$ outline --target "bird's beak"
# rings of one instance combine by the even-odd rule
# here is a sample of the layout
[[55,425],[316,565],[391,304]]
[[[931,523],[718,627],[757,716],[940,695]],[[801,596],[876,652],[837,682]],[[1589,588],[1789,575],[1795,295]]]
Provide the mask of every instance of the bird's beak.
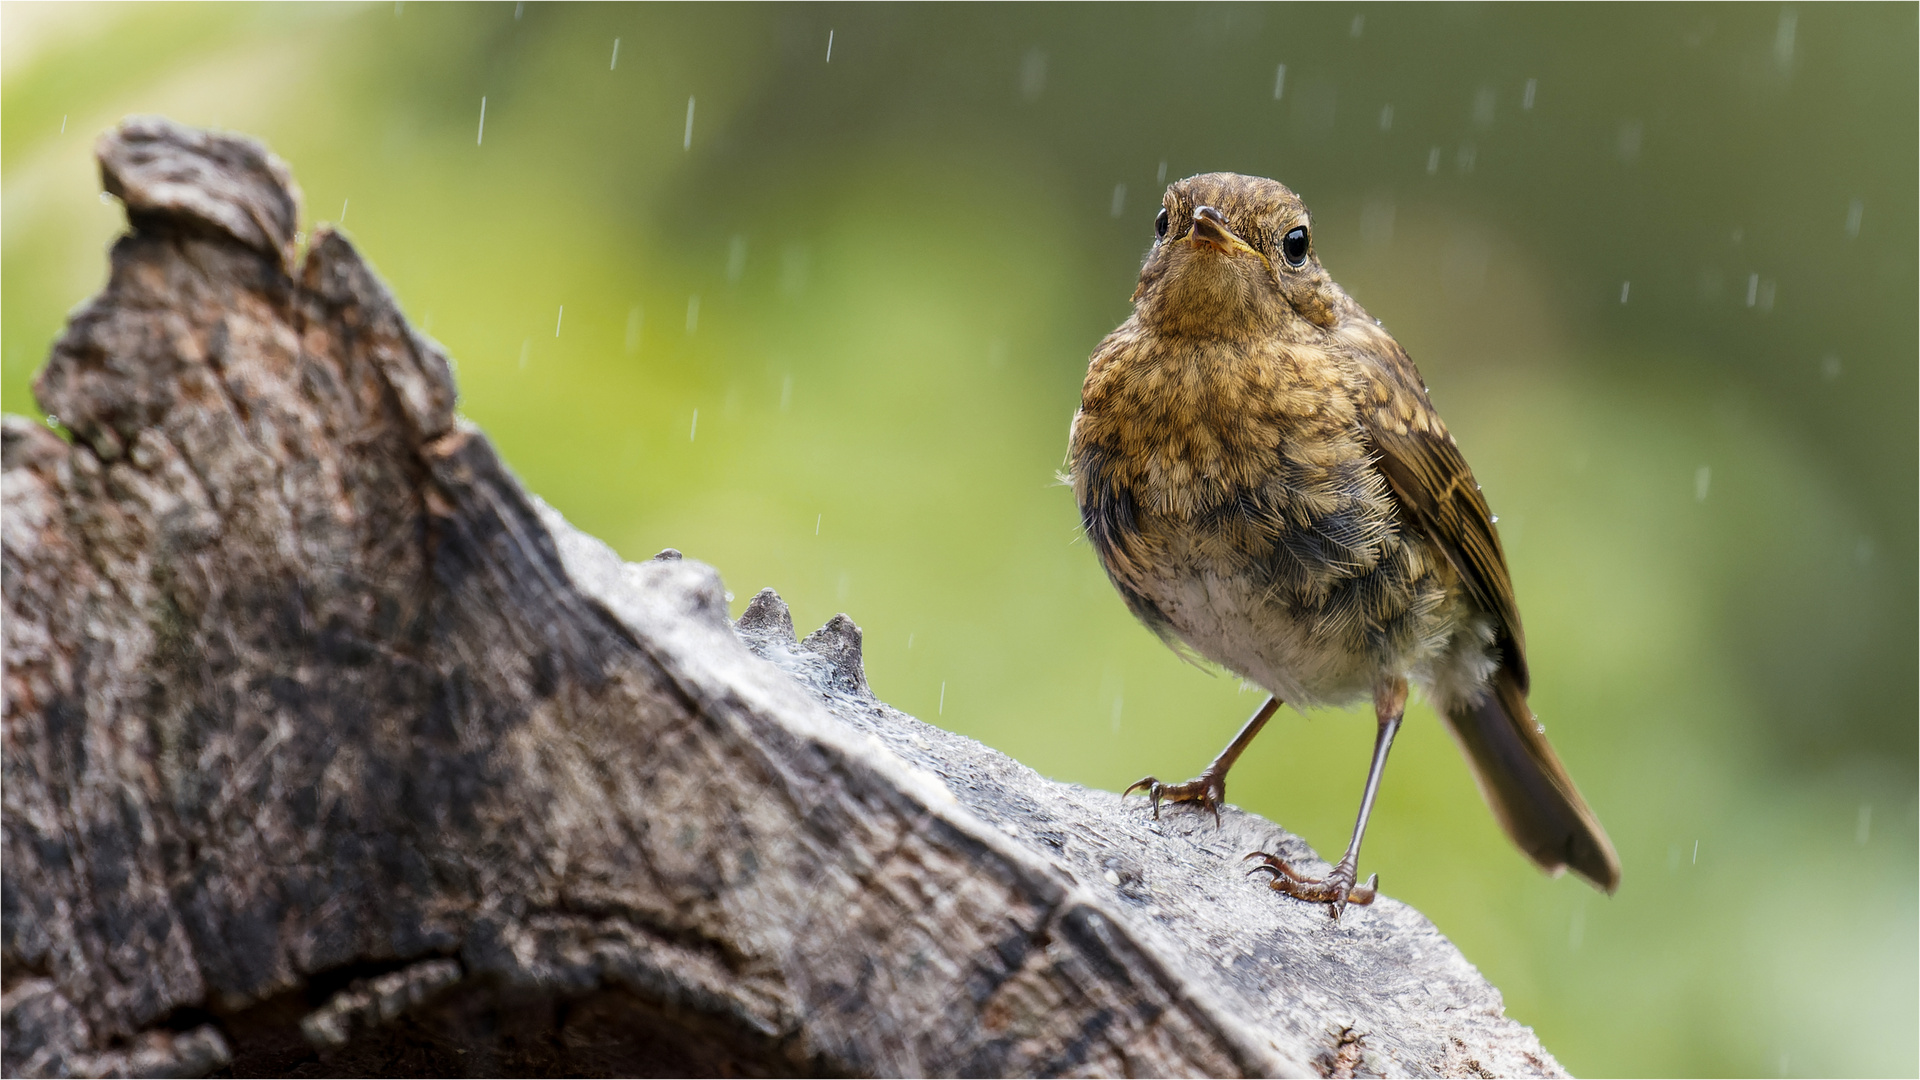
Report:
[[1196,248],[1206,247],[1223,254],[1242,252],[1254,255],[1266,264],[1265,257],[1230,230],[1222,213],[1212,206],[1201,206],[1195,210],[1192,228],[1183,239]]

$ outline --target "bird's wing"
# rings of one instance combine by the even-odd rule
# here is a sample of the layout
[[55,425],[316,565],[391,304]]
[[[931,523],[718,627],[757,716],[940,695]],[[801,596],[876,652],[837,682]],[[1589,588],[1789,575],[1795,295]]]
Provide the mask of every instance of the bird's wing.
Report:
[[1410,358],[1383,332],[1362,357],[1370,398],[1358,412],[1378,458],[1378,463],[1406,519],[1447,556],[1477,606],[1494,618],[1503,664],[1513,673],[1522,692],[1529,686],[1522,628],[1509,573],[1490,510],[1461,452],[1428,400],[1424,385]]

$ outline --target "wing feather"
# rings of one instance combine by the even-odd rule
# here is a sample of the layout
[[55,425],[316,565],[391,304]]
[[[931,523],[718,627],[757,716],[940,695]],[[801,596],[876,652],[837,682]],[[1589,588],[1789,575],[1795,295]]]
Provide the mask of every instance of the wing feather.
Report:
[[1377,463],[1405,517],[1449,560],[1475,604],[1495,620],[1502,665],[1512,672],[1523,694],[1529,686],[1522,627],[1504,554],[1488,505],[1455,441],[1433,409],[1411,359],[1383,333],[1383,345],[1364,356],[1374,407],[1361,410],[1362,421],[1378,457]]

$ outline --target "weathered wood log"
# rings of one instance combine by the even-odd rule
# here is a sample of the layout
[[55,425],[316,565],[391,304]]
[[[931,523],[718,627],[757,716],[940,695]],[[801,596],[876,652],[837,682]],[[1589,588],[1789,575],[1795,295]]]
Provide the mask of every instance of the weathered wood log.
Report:
[[797,642],[786,606],[764,590],[733,625],[716,571],[672,552],[629,565],[521,489],[480,432],[456,418],[448,359],[413,328],[346,238],[322,229],[297,252],[298,195],[284,166],[254,142],[140,118],[98,143],[104,181],[129,213],[106,290],[74,314],[35,389],[73,440],[15,417],[4,421],[4,1063],[7,1075],[382,1074],[1561,1074],[1529,1030],[1504,1017],[1500,996],[1420,914],[1388,898],[1334,921],[1247,878],[1239,856],[1259,848],[1313,861],[1304,843],[1251,814],[1151,816],[1113,794],[1049,781],[988,748],[896,712],[867,689],[859,630],[844,614]]

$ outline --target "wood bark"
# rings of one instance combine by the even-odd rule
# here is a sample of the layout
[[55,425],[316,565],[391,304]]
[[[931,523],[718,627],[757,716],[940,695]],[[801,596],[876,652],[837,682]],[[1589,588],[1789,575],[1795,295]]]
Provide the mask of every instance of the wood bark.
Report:
[[415,330],[347,238],[323,228],[300,250],[298,192],[285,166],[251,140],[135,118],[100,139],[102,177],[129,215],[103,292],[74,313],[35,388],[72,440],[17,417],[4,420],[4,1071],[9,1075],[678,1074],[1563,1075],[1529,1030],[1504,1016],[1500,996],[1424,917],[1387,897],[1336,922],[1247,878],[1239,857],[1260,848],[1322,867],[1304,843],[1252,814],[1172,812],[1156,823],[1141,801],[1047,780],[990,749],[897,712],[867,689],[858,627],[843,614],[799,641],[778,595],[763,590],[734,625],[716,571],[673,552],[629,565],[522,489],[480,432],[457,417],[451,367],[441,348]]

